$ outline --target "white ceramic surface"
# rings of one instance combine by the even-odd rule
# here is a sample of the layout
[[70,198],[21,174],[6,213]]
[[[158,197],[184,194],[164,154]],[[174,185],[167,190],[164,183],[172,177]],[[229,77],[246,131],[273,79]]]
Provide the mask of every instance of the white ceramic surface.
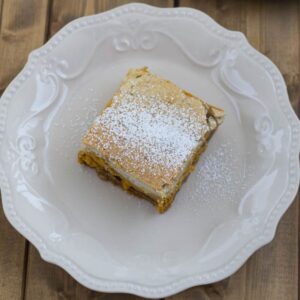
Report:
[[[163,9],[140,4],[129,4],[98,15],[80,18],[67,25],[42,47],[32,52],[25,67],[2,95],[0,113],[1,163],[1,187],[5,214],[14,227],[36,246],[44,259],[62,267],[84,285],[94,290],[127,292],[154,298],[164,297],[192,286],[217,281],[235,272],[255,250],[272,240],[278,221],[294,198],[299,182],[299,122],[290,105],[284,81],[280,73],[271,61],[251,47],[241,33],[226,30],[202,12],[185,8]],[[171,208],[160,216],[151,205],[125,193],[108,182],[100,181],[93,170],[77,164],[76,157],[81,138],[87,127],[112,95],[128,69],[147,65],[151,71],[173,81],[180,86],[209,102],[225,109],[226,120],[211,141],[196,170],[183,186]]]

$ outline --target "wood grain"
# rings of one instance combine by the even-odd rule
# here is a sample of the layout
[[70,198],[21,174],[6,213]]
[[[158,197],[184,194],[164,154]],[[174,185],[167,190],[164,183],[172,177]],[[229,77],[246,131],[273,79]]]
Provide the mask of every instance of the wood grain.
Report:
[[[1,16],[0,31],[0,64],[1,68],[0,77],[0,95],[13,77],[17,74],[24,64],[30,51],[35,48],[41,46],[44,42],[44,35],[47,21],[48,11],[48,1],[30,0],[25,1],[12,0],[8,1],[0,1],[0,12]],[[0,214],[0,299],[22,299],[25,285],[25,277],[27,257],[27,249],[28,245],[24,238],[17,233],[6,220],[2,208]]]
[[[286,81],[291,101],[296,111],[299,107],[300,96],[299,89],[299,68],[300,64],[299,57],[299,4],[295,1],[276,1],[200,1],[182,0],[181,5],[195,7],[209,14],[222,25],[230,29],[244,32],[252,45],[272,59],[282,72]],[[298,299],[298,251],[299,247],[298,240],[299,196],[292,205],[281,221],[276,234],[274,241],[260,250],[254,255],[249,260],[239,271],[229,278],[218,283],[201,287],[196,287],[167,299],[171,300],[196,299],[202,300],[215,299],[238,300],[251,300],[262,299],[266,300],[283,299],[294,300]]]
[[[0,0],[0,13],[1,19],[2,21],[2,12],[3,4],[3,0]],[[0,33],[1,31],[1,22],[0,23]]]
[[[53,0],[52,11],[50,23],[50,36],[51,36],[69,22],[81,16],[89,15],[102,12],[124,4],[132,2],[133,1],[115,0],[104,0],[93,1],[89,0],[85,1],[79,0],[63,0],[65,1]],[[145,0],[140,2],[153,5],[165,7],[165,6],[170,7],[174,5],[172,0]]]
[[26,243],[24,238],[16,232],[8,222],[4,216],[3,210],[1,208],[0,215],[0,282],[0,299],[20,299],[22,293],[23,287],[22,283],[23,281],[23,276],[24,264],[26,261]]
[[24,1],[16,0],[3,1],[1,24],[0,49],[0,64],[1,68],[0,77],[0,91],[3,91],[7,85],[20,70],[26,62],[28,54],[31,50],[40,46],[44,43],[44,39],[48,16],[48,0],[28,0]]
[[[259,296],[263,299],[279,299],[294,300],[298,299],[298,254],[299,248],[298,241],[299,199],[296,199],[281,221],[276,234],[274,241],[264,248],[251,258],[250,262],[247,266],[247,293],[251,298],[249,299],[255,299]],[[274,1],[270,2],[262,2],[260,12],[260,20],[257,26],[260,30],[259,37],[259,50],[268,56],[280,69],[286,81],[291,102],[296,107],[300,100],[299,85],[299,33],[299,4],[295,1]],[[253,13],[248,18],[247,31],[253,32],[253,27],[251,26]]]
[[109,294],[95,292],[82,286],[63,270],[56,266],[48,263],[42,260],[37,250],[32,245],[30,248],[30,253],[28,262],[26,292],[25,299],[32,300],[47,300],[49,299],[53,300],[70,299],[74,300],[103,299],[107,300],[120,299],[136,300],[142,298],[131,295]]

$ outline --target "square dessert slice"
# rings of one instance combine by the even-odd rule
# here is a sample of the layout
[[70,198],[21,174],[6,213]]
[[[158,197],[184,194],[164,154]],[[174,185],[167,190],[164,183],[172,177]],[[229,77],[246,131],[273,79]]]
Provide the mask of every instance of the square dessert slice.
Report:
[[79,162],[96,169],[97,173],[104,179],[108,179],[118,184],[129,191],[152,202],[160,213],[164,212],[170,205],[185,179],[194,168],[201,153],[205,150],[208,140],[223,120],[224,114],[223,110],[207,104],[198,98],[181,89],[171,82],[150,73],[147,68],[130,70],[116,93],[96,119],[83,138],[82,143],[82,148],[78,154]]

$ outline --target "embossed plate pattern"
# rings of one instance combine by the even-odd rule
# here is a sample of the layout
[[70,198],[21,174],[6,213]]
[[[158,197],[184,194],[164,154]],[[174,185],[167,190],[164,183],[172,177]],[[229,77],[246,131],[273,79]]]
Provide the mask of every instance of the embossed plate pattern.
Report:
[[[185,8],[163,9],[140,4],[129,4],[98,15],[80,18],[67,25],[42,47],[32,52],[25,67],[2,95],[0,113],[1,163],[1,188],[5,214],[14,227],[36,246],[44,259],[62,267],[84,285],[95,290],[128,292],[147,297],[160,298],[195,285],[209,283],[225,278],[237,270],[255,250],[272,240],[278,221],[294,198],[299,182],[299,122],[290,105],[285,84],[280,73],[271,61],[251,47],[241,33],[226,30],[202,12]],[[110,184],[99,180],[93,171],[77,164],[76,157],[82,135],[97,113],[111,96],[128,68],[146,66],[153,72],[165,77],[209,102],[225,109],[226,120],[214,137],[194,172],[183,186],[170,210],[159,216],[150,204],[136,199]]]

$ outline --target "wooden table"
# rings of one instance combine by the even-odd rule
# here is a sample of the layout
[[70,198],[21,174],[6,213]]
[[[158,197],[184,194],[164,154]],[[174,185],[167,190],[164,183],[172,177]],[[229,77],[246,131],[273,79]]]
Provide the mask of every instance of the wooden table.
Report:
[[[291,101],[295,110],[300,113],[300,9],[300,3],[296,1],[279,1],[189,0],[168,1],[158,0],[146,0],[142,2],[160,6],[188,6],[197,8],[205,12],[227,28],[244,32],[252,45],[268,56],[279,67],[286,81]],[[204,300],[215,299],[238,300],[298,300],[299,268],[299,195],[280,222],[275,239],[268,245],[257,251],[237,273],[222,282],[205,286],[192,288],[175,296],[166,299],[170,300],[191,299]],[[100,12],[131,1],[111,0],[0,0],[0,95],[24,64],[30,51],[42,45],[56,32],[68,22],[81,16]],[[60,299],[142,299],[131,295],[98,293],[85,288],[79,284],[60,268],[43,261],[35,248],[12,228],[5,218],[1,207],[0,212],[0,300],[26,299],[31,300]]]

